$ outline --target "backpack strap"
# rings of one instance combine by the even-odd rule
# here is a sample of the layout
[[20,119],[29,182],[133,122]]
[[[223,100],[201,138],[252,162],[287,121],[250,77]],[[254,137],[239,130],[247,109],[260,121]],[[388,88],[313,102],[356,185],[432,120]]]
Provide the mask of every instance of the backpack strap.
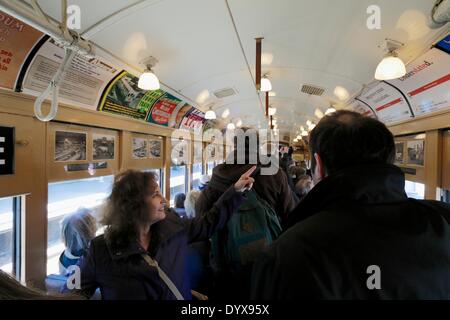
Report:
[[149,255],[144,253],[142,256],[149,266],[157,269],[158,274],[161,279],[167,286],[172,293],[176,298],[178,300],[185,300],[175,285],[170,279],[167,275],[159,266],[156,260],[152,259]]

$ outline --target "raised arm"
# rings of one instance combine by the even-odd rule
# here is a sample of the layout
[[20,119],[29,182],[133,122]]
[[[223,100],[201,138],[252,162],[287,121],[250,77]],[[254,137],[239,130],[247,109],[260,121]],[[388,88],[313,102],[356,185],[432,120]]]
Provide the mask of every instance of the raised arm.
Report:
[[211,207],[204,210],[202,214],[191,220],[186,220],[188,231],[189,242],[204,240],[209,238],[218,230],[224,227],[232,215],[239,207],[245,199],[245,191],[249,190],[253,187],[254,180],[251,175],[257,167],[254,166],[244,173],[236,183],[228,188]]

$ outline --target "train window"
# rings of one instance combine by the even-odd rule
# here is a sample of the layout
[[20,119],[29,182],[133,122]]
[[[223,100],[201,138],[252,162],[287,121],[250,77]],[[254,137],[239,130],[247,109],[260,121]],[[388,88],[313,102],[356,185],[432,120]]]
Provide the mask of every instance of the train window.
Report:
[[8,273],[13,274],[18,278],[20,278],[20,250],[21,246],[20,241],[20,234],[21,226],[20,221],[21,215],[21,211],[20,207],[21,203],[21,197],[0,198],[0,269]]
[[95,217],[98,219],[99,207],[110,194],[113,182],[113,175],[86,179],[68,181],[53,183],[49,183],[48,188],[48,229],[47,258],[47,274],[52,274],[59,273],[59,257],[65,248],[61,238],[61,228],[60,223],[65,216],[74,212],[81,207],[92,209]]
[[157,175],[158,183],[159,186],[162,192],[163,188],[164,190],[163,185],[163,179],[162,170],[160,169],[147,169],[149,170],[144,170],[144,172],[152,172],[156,174]]
[[425,185],[421,183],[409,181],[407,179],[405,182],[405,192],[407,193],[408,197],[418,199],[424,199],[425,195]]
[[443,202],[450,203],[450,190],[443,190],[442,197],[442,199],[441,199]]
[[208,175],[212,175],[212,171],[215,165],[214,162],[208,162],[207,165],[207,173]]
[[202,175],[202,163],[195,163],[194,165],[193,163],[192,188],[193,189],[199,189],[200,179]]
[[186,182],[187,178],[186,174],[187,174],[186,166],[171,166],[170,173],[170,206],[173,206],[174,202],[174,198],[177,193],[186,193]]

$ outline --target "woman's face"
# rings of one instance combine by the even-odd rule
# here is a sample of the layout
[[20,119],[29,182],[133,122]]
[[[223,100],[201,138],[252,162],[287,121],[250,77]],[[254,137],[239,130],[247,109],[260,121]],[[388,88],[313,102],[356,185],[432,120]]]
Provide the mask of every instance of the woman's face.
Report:
[[166,203],[166,199],[164,197],[161,193],[159,186],[152,192],[150,192],[146,199],[147,202],[148,212],[150,224],[152,224],[164,219],[166,216],[165,211],[164,211]]

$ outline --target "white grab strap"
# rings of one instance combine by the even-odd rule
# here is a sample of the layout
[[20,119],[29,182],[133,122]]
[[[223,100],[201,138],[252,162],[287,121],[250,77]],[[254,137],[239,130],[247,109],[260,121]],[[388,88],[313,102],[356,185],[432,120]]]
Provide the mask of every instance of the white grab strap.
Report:
[[[34,104],[34,108],[35,114],[38,119],[42,121],[49,121],[55,118],[58,108],[58,99],[60,83],[66,71],[77,52],[67,47],[65,49],[65,55],[63,60],[57,71],[47,87],[36,100]],[[52,93],[51,109],[48,115],[44,116],[41,109],[43,103],[50,93]]]
[[185,300],[175,285],[166,274],[158,265],[157,261],[153,259],[147,254],[142,254],[142,256],[147,263],[150,267],[155,267],[157,270],[158,274],[161,279],[167,286],[177,299],[178,300]]

